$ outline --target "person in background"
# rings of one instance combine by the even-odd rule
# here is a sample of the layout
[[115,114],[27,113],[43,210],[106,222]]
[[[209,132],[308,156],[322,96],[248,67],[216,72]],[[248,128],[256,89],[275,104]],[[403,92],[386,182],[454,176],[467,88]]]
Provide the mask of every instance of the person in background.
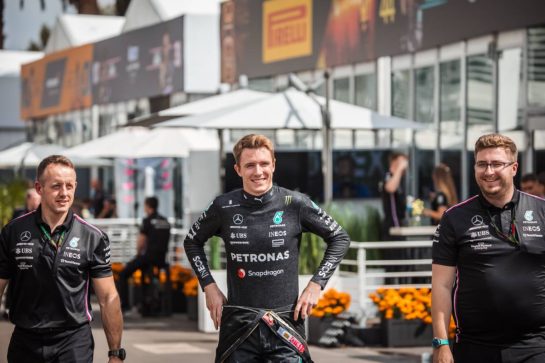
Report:
[[40,195],[36,192],[35,188],[29,188],[26,192],[25,203],[25,207],[21,208],[15,209],[12,216],[12,220],[28,213],[32,211],[37,209],[40,204],[41,200]]
[[389,231],[391,227],[400,227],[405,219],[406,197],[403,187],[402,181],[408,167],[408,157],[404,153],[394,152],[389,156],[389,168],[379,188],[382,196],[382,203],[384,215],[384,220],[382,226],[382,240],[394,240],[399,239],[390,235]]
[[170,224],[166,218],[158,213],[158,209],[159,203],[157,197],[147,197],[144,202],[144,210],[147,216],[143,220],[137,242],[137,255],[130,261],[126,264],[125,268],[121,271],[119,281],[119,290],[121,298],[121,304],[123,312],[127,312],[130,308],[128,297],[128,280],[136,270],[141,270],[153,266],[164,267],[166,264],[166,255],[168,251],[168,245],[170,238]]
[[86,198],[82,200],[81,216],[85,219],[87,219],[92,218],[92,214],[90,209],[91,207],[92,202],[90,198]]
[[458,198],[454,182],[450,168],[446,164],[441,163],[434,168],[432,175],[435,190],[435,194],[431,203],[431,209],[424,209],[423,214],[426,216],[431,218],[434,224],[438,224],[444,212],[450,207],[458,203]]
[[117,218],[116,201],[114,198],[106,198],[108,199],[104,199],[104,202],[102,210],[97,217],[98,218],[104,218],[102,219],[111,218]]
[[92,212],[95,218],[100,218],[98,217],[102,210],[105,199],[105,197],[100,180],[94,178],[91,182],[91,190],[92,208]]
[[539,181],[536,175],[532,173],[529,173],[522,176],[520,185],[521,191],[529,194],[543,198],[544,197],[543,190],[543,185]]

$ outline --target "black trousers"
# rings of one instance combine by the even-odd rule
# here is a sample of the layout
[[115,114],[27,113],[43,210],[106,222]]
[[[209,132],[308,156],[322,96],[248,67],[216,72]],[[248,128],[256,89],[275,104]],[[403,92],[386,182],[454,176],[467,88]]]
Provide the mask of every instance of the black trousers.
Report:
[[94,341],[89,323],[81,326],[76,328],[64,330],[46,330],[38,332],[15,327],[9,344],[7,357],[8,363],[93,363]]
[[468,343],[455,343],[453,347],[453,354],[455,363],[474,363],[478,362],[489,363],[541,363],[545,362],[545,348],[508,348],[492,347],[483,345]]
[[125,267],[121,272],[119,276],[118,286],[118,290],[120,297],[121,303],[121,307],[123,311],[130,309],[129,299],[128,295],[128,280],[136,270],[144,270],[148,268],[151,264],[148,258],[144,256],[137,256],[127,263]]
[[274,363],[278,362],[287,363],[298,363],[302,361],[299,355],[271,331],[272,330],[261,321],[258,326],[253,332],[229,357],[225,362],[228,363]]

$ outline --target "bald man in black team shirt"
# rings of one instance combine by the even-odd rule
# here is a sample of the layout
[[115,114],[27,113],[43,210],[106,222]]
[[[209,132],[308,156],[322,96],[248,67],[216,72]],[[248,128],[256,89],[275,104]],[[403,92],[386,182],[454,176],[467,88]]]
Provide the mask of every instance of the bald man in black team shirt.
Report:
[[[207,305],[216,328],[220,327],[220,336],[215,362],[312,362],[304,337],[304,321],[316,303],[322,290],[347,251],[350,241],[349,236],[331,217],[304,195],[273,185],[272,179],[275,167],[274,150],[271,141],[262,135],[247,135],[237,142],[233,150],[236,163],[234,168],[243,181],[243,188],[218,196],[192,227],[184,243],[187,255],[205,292]],[[298,258],[301,235],[306,231],[315,233],[324,239],[327,245],[324,257],[318,269],[300,296],[298,292]],[[228,298],[218,288],[209,269],[203,247],[205,242],[214,235],[220,236],[226,245]]]

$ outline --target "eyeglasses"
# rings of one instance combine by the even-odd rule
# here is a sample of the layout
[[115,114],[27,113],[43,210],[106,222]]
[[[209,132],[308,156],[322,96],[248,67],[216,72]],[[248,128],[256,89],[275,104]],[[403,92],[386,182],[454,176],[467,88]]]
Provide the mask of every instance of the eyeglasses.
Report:
[[494,161],[489,163],[484,161],[480,161],[475,163],[475,168],[480,171],[486,171],[489,167],[493,170],[491,171],[497,172],[502,170],[509,166],[514,164],[516,162],[508,162]]

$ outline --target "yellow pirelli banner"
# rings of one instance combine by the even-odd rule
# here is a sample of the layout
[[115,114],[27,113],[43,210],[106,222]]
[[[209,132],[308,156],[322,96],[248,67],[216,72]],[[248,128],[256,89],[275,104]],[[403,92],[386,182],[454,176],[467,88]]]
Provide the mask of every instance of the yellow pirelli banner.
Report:
[[263,63],[270,63],[298,57],[312,55],[312,0],[272,0],[263,3]]

